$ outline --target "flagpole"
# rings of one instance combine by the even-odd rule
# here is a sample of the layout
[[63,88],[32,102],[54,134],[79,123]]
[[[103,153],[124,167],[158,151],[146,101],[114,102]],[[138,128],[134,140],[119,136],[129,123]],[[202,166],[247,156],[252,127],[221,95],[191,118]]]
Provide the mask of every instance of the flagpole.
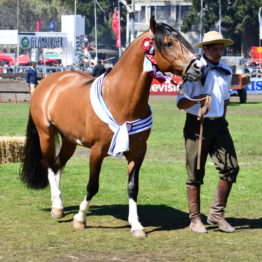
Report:
[[76,24],[76,15],[77,11],[76,6],[76,0],[74,2],[74,61],[75,65],[77,65],[77,61],[76,48],[76,35],[77,37],[76,31],[76,27],[77,29]]
[[96,64],[98,60],[98,56],[97,43],[97,25],[96,10],[96,0],[94,0],[94,14],[95,30],[95,50],[96,48],[95,52],[96,56],[95,57],[95,62]]
[[19,50],[19,0],[17,0],[17,59],[16,63],[17,69],[17,74],[18,72],[18,66]]
[[119,54],[119,59],[121,55],[121,34],[120,27],[121,29],[120,22],[121,24],[120,19],[120,1],[118,0],[118,9],[119,21],[118,25],[119,33],[119,50],[118,48]]

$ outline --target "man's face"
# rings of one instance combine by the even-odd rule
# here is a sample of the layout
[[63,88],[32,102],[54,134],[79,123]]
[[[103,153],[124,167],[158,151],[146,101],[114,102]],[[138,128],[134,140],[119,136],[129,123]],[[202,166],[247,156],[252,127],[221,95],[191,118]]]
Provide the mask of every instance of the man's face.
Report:
[[221,58],[223,54],[224,44],[209,44],[211,45],[203,46],[203,50],[205,55],[210,62],[216,64],[214,63],[218,63]]

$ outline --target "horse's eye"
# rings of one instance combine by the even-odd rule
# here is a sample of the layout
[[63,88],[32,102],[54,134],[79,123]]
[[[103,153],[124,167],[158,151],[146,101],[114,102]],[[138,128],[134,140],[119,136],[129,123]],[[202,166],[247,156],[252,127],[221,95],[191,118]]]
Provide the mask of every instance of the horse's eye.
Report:
[[171,47],[172,46],[172,42],[167,42],[163,44],[165,45],[163,46],[167,47]]

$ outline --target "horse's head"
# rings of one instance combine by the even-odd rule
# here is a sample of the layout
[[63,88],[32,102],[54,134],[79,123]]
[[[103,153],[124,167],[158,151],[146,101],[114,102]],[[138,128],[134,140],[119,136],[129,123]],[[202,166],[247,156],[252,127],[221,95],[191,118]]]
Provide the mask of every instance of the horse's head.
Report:
[[188,41],[178,32],[170,26],[166,24],[162,23],[157,24],[153,16],[150,21],[150,37],[153,41],[154,45],[154,58],[157,63],[159,69],[163,72],[170,72],[182,76],[190,81],[198,80],[202,77],[203,65],[200,59],[199,55],[195,54],[192,47]]

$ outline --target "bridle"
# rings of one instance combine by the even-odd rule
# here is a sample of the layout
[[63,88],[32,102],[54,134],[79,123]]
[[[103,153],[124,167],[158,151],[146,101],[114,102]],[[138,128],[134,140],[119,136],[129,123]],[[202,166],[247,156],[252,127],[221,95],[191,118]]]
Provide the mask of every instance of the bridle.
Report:
[[[196,99],[197,98],[191,98],[187,95],[183,89],[183,85],[187,80],[188,82],[188,77],[187,73],[195,63],[199,60],[200,56],[199,54],[193,54],[193,56],[191,60],[184,66],[182,73],[182,78],[180,82],[175,82],[171,77],[167,75],[163,72],[160,72],[158,69],[157,63],[154,57],[155,52],[154,51],[154,46],[153,44],[154,38],[146,37],[142,42],[142,48],[144,51],[145,55],[145,59],[149,60],[152,66],[151,69],[147,68],[143,68],[146,69],[144,70],[151,73],[151,76],[161,82],[163,82],[167,80],[171,82],[174,86],[176,86],[180,93],[181,93],[188,99],[192,101],[199,102],[205,99],[205,97]],[[189,50],[176,36],[172,34],[171,36],[178,42],[183,59],[186,63],[186,61],[183,49],[184,47],[188,52],[192,53],[193,52]]]
[[[185,92],[183,88],[183,84],[188,80],[186,76],[187,72],[194,62],[195,62],[200,59],[200,54],[193,54],[193,56],[192,58],[186,66],[185,65],[182,74],[182,78],[180,82],[178,83],[174,81],[171,78],[171,83],[176,86],[180,93],[182,93],[188,100],[193,101],[198,103],[201,101],[206,99],[208,97],[206,96],[202,98],[192,98],[188,96]],[[178,41],[183,58],[184,61],[186,61],[184,55],[183,49],[182,46],[189,52],[192,52],[184,45],[173,35],[172,34],[173,39],[174,37],[176,41]]]

